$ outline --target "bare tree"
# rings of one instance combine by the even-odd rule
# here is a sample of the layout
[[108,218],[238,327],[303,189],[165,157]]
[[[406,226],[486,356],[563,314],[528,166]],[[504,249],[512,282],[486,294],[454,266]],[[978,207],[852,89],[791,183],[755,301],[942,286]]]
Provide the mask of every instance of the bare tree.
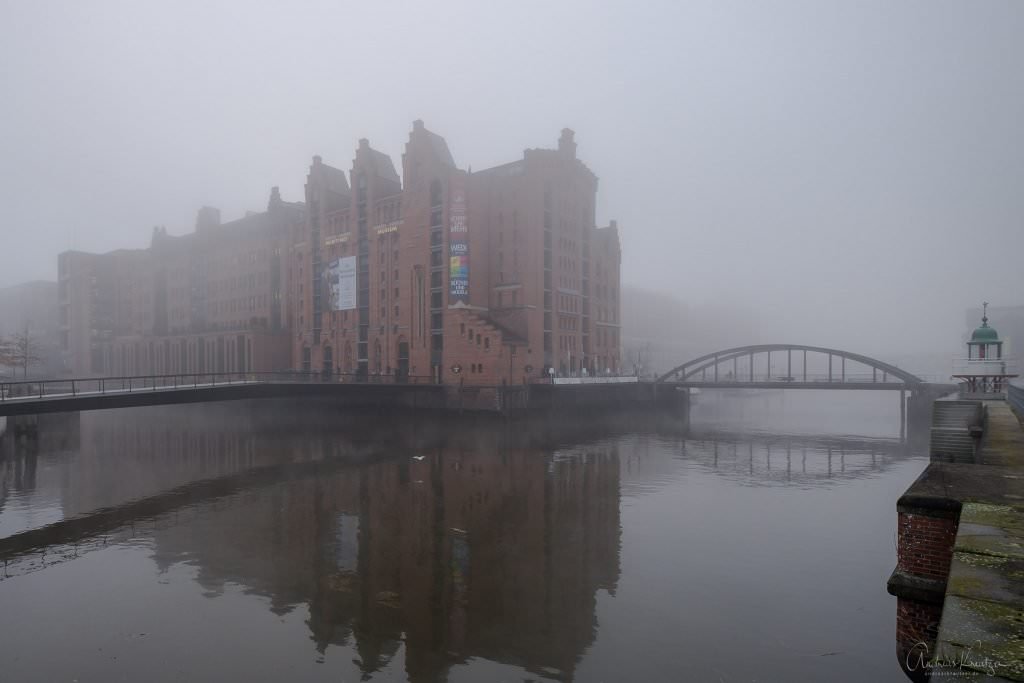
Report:
[[27,371],[30,366],[39,362],[40,358],[37,354],[36,349],[38,345],[37,340],[31,335],[27,326],[25,330],[14,335],[12,339],[13,344],[12,365],[21,368],[23,372],[23,378],[27,377]]
[[0,367],[16,367],[17,363],[15,359],[16,353],[16,345],[13,338],[4,337],[0,337]]

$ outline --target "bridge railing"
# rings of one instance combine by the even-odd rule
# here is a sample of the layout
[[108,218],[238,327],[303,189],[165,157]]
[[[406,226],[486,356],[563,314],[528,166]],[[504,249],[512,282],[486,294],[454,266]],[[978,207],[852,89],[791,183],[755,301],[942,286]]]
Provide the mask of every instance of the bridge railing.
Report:
[[1024,416],[1024,381],[1015,381],[1009,383],[1007,389],[1007,400],[1019,416]]
[[258,383],[338,383],[376,385],[381,384],[429,384],[433,382],[431,376],[345,373],[329,373],[309,371],[279,371],[275,372],[239,372],[187,373],[84,378],[0,382],[0,401],[115,394]]
[[830,383],[834,384],[851,383],[863,383],[867,384],[876,383],[901,383],[900,379],[893,377],[885,377],[881,372],[873,374],[847,374],[807,373],[806,377],[802,372],[788,375],[784,372],[767,375],[763,373],[755,373],[752,378],[749,374],[741,372],[736,374],[719,372],[717,377],[714,376],[713,370],[709,369],[705,372],[697,373],[678,381],[682,382],[751,383],[777,383],[781,382],[792,383]]

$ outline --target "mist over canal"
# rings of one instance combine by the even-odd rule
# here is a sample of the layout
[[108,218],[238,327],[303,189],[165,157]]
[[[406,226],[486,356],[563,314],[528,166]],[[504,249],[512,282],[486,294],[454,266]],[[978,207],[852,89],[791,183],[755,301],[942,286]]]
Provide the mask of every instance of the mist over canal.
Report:
[[894,602],[883,585],[895,563],[893,502],[928,462],[920,447],[899,440],[898,403],[886,394],[794,392],[704,393],[697,398],[688,429],[660,418],[511,422],[474,418],[340,416],[327,405],[311,403],[302,410],[277,402],[125,410],[52,417],[36,443],[1,442],[0,553],[6,561],[0,591],[5,681],[193,680],[525,680],[904,681],[895,656]]

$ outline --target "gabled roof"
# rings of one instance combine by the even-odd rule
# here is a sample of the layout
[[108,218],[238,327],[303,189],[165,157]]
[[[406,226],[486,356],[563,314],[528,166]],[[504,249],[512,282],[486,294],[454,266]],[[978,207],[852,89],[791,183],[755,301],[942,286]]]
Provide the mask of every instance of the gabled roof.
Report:
[[368,148],[372,164],[377,176],[400,184],[400,178],[390,157],[386,154],[372,148]]
[[455,162],[445,139],[441,136],[426,129],[425,131],[432,149],[442,163],[447,166],[453,168],[455,167]]
[[349,194],[349,186],[345,171],[322,163],[320,166],[328,190],[340,194]]

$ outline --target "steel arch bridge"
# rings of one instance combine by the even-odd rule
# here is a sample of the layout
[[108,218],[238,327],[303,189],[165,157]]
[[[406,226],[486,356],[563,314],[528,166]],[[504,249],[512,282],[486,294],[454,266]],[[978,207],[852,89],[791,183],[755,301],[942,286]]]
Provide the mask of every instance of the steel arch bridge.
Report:
[[[713,352],[679,365],[658,378],[657,382],[670,382],[697,388],[771,388],[816,389],[913,390],[926,388],[925,381],[911,373],[877,359],[843,350],[803,345],[781,344],[762,344],[734,348]],[[859,372],[847,372],[847,362],[857,363],[856,371],[869,370],[870,374]],[[773,353],[781,362],[781,367],[773,366]],[[808,354],[812,359],[813,372],[808,372]]]

